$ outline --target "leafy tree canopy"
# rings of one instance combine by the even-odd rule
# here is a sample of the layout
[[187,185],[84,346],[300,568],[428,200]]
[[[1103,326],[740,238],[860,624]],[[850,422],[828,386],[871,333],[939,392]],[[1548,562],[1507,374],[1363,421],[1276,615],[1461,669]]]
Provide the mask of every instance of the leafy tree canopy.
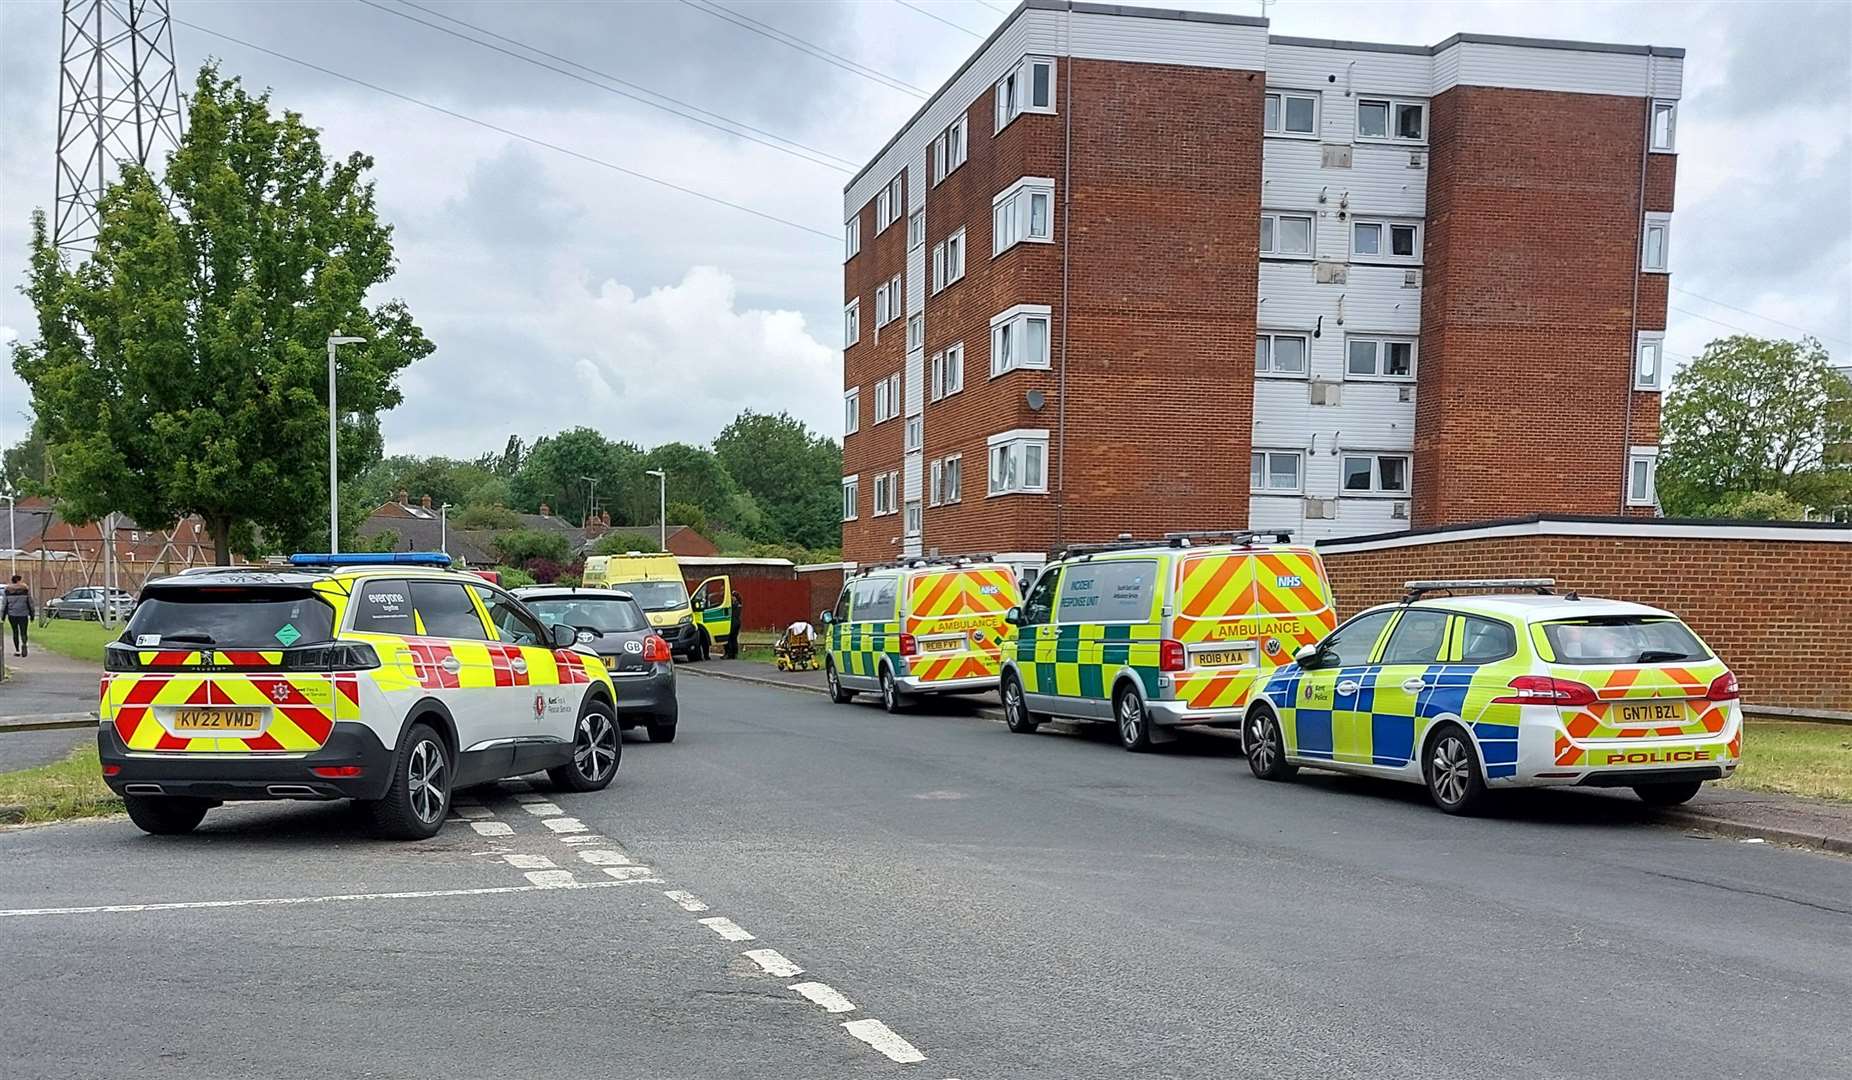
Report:
[[649,553],[660,552],[662,548],[656,534],[635,530],[612,531],[600,537],[590,546],[589,553],[593,555],[616,555],[634,551]]
[[563,533],[534,529],[516,529],[499,534],[493,538],[492,545],[499,561],[513,565],[525,565],[532,560],[543,559],[558,563],[566,563],[570,554],[570,543]]
[[593,487],[586,477],[596,478],[596,496],[600,507],[611,508],[614,521],[634,520],[625,516],[644,502],[644,490],[648,492],[649,521],[655,518],[655,480],[643,475],[642,453],[630,443],[612,441],[591,428],[581,427],[537,440],[525,454],[511,482],[514,508],[533,514],[546,504],[554,514],[576,524],[587,516]]
[[812,433],[806,425],[785,413],[763,414],[745,410],[715,438],[714,452],[726,469],[763,510],[766,520],[758,536],[814,547],[836,547],[840,541],[840,505],[841,449],[833,440]]
[[376,414],[399,404],[398,373],[434,349],[399,300],[367,307],[365,296],[394,273],[391,230],[376,214],[370,157],[357,153],[333,162],[324,156],[317,133],[294,112],[273,113],[268,94],[254,96],[207,64],[196,78],[186,131],[167,163],[163,186],[141,168],[128,167],[100,201],[95,252],[74,268],[52,246],[42,211],[33,216],[28,296],[38,312],[38,340],[14,346],[14,368],[30,388],[54,474],[51,488],[65,514],[81,521],[123,510],[149,526],[198,513],[224,562],[237,538],[248,549],[257,530],[275,547],[325,542],[327,483],[326,338],[339,333],[366,339],[339,351],[340,472],[351,479],[381,454]]

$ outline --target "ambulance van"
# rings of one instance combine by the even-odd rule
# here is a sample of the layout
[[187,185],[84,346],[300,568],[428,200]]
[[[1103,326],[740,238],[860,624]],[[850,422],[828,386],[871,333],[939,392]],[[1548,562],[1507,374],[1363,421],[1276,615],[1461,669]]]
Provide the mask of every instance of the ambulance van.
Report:
[[869,570],[846,581],[835,608],[819,615],[827,630],[824,666],[830,697],[846,704],[860,691],[876,691],[888,712],[899,711],[916,696],[952,692],[985,692],[996,688],[1000,660],[1011,633],[1004,616],[1020,601],[1014,570],[987,557],[968,559],[919,559]]

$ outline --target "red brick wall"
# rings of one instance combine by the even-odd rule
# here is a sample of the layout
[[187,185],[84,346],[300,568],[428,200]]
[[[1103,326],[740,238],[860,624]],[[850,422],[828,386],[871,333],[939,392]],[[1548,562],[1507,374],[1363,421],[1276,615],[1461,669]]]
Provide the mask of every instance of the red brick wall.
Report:
[[[1433,99],[1414,469],[1413,526],[1447,524],[1536,512],[1611,514],[1620,511],[1627,440],[1657,443],[1656,431],[1629,430],[1634,288],[1639,283],[1640,327],[1664,327],[1666,278],[1638,273],[1645,99],[1459,86]],[[1673,164],[1648,168],[1669,205]]]
[[1768,541],[1546,535],[1441,542],[1343,554],[1321,551],[1340,609],[1346,616],[1371,605],[1400,598],[1406,581],[1427,578],[1554,577],[1559,591],[1646,603],[1674,612],[1687,622],[1740,677],[1746,701],[1765,706],[1852,711],[1852,572],[1852,543],[1838,542]]
[[862,246],[859,254],[844,265],[845,301],[856,300],[862,307],[858,341],[844,350],[844,390],[860,387],[860,431],[844,436],[844,475],[861,474],[857,520],[843,523],[844,548],[895,555],[900,549],[889,541],[900,537],[903,516],[898,512],[878,517],[873,514],[874,474],[901,468],[904,420],[898,417],[875,424],[873,382],[903,370],[905,361],[905,315],[876,328],[874,299],[876,286],[898,274],[905,278],[907,215],[903,207],[898,218],[877,235],[873,199],[860,210]]

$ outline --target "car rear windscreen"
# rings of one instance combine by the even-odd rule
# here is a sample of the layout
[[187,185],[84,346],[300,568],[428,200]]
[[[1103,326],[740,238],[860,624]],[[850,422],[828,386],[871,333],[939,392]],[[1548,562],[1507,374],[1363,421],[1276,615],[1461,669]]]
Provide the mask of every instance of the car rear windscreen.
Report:
[[1546,623],[1543,628],[1557,662],[1566,664],[1607,665],[1686,662],[1709,659],[1708,651],[1685,625],[1673,618],[1645,616],[1614,616]]
[[122,640],[136,646],[188,645],[224,648],[275,648],[324,642],[333,638],[333,608],[307,588],[264,586],[189,586],[150,589],[130,620]]
[[546,625],[563,624],[600,633],[619,633],[640,631],[648,628],[647,619],[634,601],[607,597],[573,597],[528,600],[527,605]]

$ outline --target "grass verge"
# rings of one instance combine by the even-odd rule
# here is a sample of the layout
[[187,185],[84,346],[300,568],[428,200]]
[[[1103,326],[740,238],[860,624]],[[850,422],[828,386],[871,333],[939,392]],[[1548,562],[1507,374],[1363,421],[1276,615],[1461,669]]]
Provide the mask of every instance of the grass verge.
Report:
[[105,815],[123,811],[123,802],[103,783],[96,746],[81,746],[64,760],[33,768],[0,774],[0,823],[36,823]]
[[1852,802],[1852,725],[1780,721],[1754,721],[1748,724],[1744,740],[1742,763],[1726,786]]
[[30,631],[29,646],[48,650],[73,659],[101,665],[105,645],[120,636],[123,627],[106,628],[99,622],[61,619],[52,621],[43,627],[33,626]]

